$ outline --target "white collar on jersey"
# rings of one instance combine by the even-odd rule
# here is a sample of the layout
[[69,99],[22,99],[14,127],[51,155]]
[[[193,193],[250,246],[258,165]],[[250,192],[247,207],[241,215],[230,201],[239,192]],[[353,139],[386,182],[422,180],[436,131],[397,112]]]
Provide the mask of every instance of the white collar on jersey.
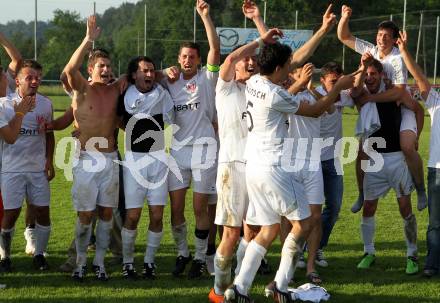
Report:
[[143,113],[148,114],[150,110],[156,103],[160,101],[162,94],[163,89],[160,89],[158,85],[154,84],[154,86],[151,91],[144,93],[140,92],[133,84],[128,88],[124,97],[124,105],[127,112],[132,115],[139,113]]

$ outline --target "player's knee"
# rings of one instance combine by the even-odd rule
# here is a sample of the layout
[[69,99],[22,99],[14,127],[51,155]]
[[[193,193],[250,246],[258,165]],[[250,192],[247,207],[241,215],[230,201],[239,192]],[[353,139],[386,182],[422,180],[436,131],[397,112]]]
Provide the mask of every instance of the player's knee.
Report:
[[137,226],[140,218],[140,216],[136,213],[127,212],[125,219],[124,225],[129,229],[134,230],[132,229],[136,229]]
[[163,223],[163,216],[161,212],[154,212],[150,213],[150,226],[155,228],[162,227]]
[[224,228],[223,235],[223,236],[229,243],[233,243],[237,242],[240,236],[240,228]]
[[375,215],[376,207],[377,206],[373,203],[364,203],[363,208],[363,216],[366,217],[371,217]]
[[415,142],[413,142],[410,140],[402,140],[401,138],[400,143],[400,145],[401,149],[405,156],[410,156],[415,153],[417,152],[416,149]]

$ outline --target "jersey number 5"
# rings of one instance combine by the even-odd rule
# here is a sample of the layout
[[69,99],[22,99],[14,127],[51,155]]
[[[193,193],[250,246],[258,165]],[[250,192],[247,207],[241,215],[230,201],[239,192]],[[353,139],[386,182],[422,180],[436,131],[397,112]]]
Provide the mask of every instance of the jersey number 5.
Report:
[[[247,114],[248,120],[247,118],[248,131],[251,132],[254,126],[253,121],[253,119],[251,114],[248,109],[246,112]],[[247,108],[246,106],[247,110],[250,106],[251,108],[253,107],[253,103],[250,101],[247,102]]]

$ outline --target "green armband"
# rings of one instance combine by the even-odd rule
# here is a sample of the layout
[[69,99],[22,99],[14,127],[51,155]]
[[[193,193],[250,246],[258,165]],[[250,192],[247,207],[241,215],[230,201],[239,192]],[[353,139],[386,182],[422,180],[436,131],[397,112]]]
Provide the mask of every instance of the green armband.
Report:
[[207,65],[207,70],[211,72],[219,72],[220,68],[220,66],[219,65],[215,65],[207,64],[206,67]]

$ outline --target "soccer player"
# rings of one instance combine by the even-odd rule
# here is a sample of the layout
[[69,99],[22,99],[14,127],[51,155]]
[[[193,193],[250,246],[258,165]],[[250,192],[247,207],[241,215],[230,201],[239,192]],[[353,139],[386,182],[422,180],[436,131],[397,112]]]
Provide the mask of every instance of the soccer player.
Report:
[[440,198],[439,194],[440,190],[439,179],[440,174],[439,170],[440,164],[440,159],[438,153],[440,149],[440,136],[438,130],[440,126],[439,112],[440,108],[440,95],[431,85],[421,69],[412,57],[407,48],[407,39],[406,32],[401,33],[397,43],[403,59],[409,71],[413,76],[417,84],[431,118],[430,149],[428,164],[428,200],[429,222],[427,233],[427,244],[428,250],[423,273],[425,277],[430,277],[438,273],[440,266]]
[[[279,30],[273,29],[263,35],[258,41],[254,41],[233,51],[225,60],[221,68],[216,90],[216,105],[219,124],[220,149],[219,154],[219,163],[217,181],[218,200],[215,224],[223,226],[223,233],[221,242],[218,247],[214,261],[215,275],[214,287],[210,292],[208,297],[210,302],[217,303],[225,301],[223,296],[225,289],[231,284],[231,270],[234,247],[239,239],[248,204],[248,196],[246,188],[244,149],[248,130],[246,122],[246,101],[245,92],[246,82],[257,70],[255,51],[263,43],[275,43],[274,35],[280,35]],[[253,18],[258,26],[265,27],[257,11]],[[245,232],[243,239],[247,242],[251,240],[246,237],[249,233]],[[243,229],[247,229],[246,223]],[[251,11],[247,17],[251,16]]]
[[288,113],[295,113],[311,116],[318,115],[335,100],[341,89],[352,86],[353,77],[343,77],[335,86],[335,90],[330,93],[318,107],[312,107],[305,103],[301,103],[299,98],[289,93],[279,85],[287,79],[288,74],[311,55],[321,40],[332,27],[335,21],[335,15],[331,13],[331,4],[323,16],[323,24],[319,31],[299,50],[293,56],[290,47],[279,43],[264,45],[257,61],[260,68],[260,74],[251,77],[247,82],[246,90],[248,129],[248,136],[245,153],[246,161],[246,180],[249,197],[249,205],[246,218],[248,224],[262,225],[261,230],[256,237],[248,245],[239,274],[235,277],[234,284],[225,291],[225,302],[251,302],[247,294],[254,278],[259,265],[268,248],[279,232],[280,216],[284,216],[291,221],[293,228],[284,243],[280,265],[272,287],[274,299],[279,302],[291,302],[291,297],[287,290],[287,285],[291,278],[300,252],[311,228],[309,219],[310,213],[309,206],[304,197],[304,188],[282,162],[284,143],[287,133],[286,122]]
[[[374,57],[382,63],[386,77],[395,87],[373,98],[369,98],[370,101],[377,100],[388,101],[393,94],[406,89],[407,77],[407,70],[402,60],[399,50],[395,45],[398,37],[399,31],[398,27],[391,21],[385,21],[379,24],[376,39],[376,46],[368,42],[355,37],[351,33],[349,27],[349,22],[352,12],[350,7],[343,5],[342,8],[340,21],[338,25],[338,37],[341,42],[361,55],[366,52],[370,52]],[[402,106],[402,120],[400,132],[400,144],[415,184],[418,199],[417,207],[420,211],[427,207],[427,200],[424,182],[423,163],[416,149],[418,139],[423,127],[424,119],[424,110],[417,101],[413,111]],[[352,211],[357,212],[362,208],[363,194],[361,189],[358,199],[352,206]]]
[[[74,124],[80,131],[78,138],[81,148],[77,164],[73,169],[74,182],[72,188],[72,195],[74,207],[78,214],[75,233],[76,237],[77,267],[73,272],[72,277],[77,280],[82,281],[86,273],[87,249],[92,228],[91,224],[96,208],[98,219],[96,230],[96,251],[92,266],[97,279],[104,281],[108,279],[104,264],[104,257],[109,245],[112,222],[112,211],[118,204],[119,172],[118,164],[113,161],[117,159],[116,147],[114,134],[117,124],[117,103],[125,85],[124,81],[118,81],[108,84],[111,79],[111,63],[107,52],[99,51],[95,52],[89,57],[87,69],[91,78],[90,84],[81,74],[80,69],[84,57],[90,52],[93,41],[99,37],[100,29],[96,24],[96,16],[90,16],[87,21],[87,30],[85,38],[72,56],[65,69],[69,84],[74,93],[72,105],[75,120]],[[99,167],[90,168],[90,161],[97,157]]]
[[[407,248],[407,259],[406,274],[414,274],[418,272],[417,255],[417,227],[416,218],[412,212],[410,195],[413,189],[413,182],[400,145],[400,130],[402,118],[400,106],[395,102],[382,102],[376,104],[381,125],[380,129],[371,135],[364,144],[364,151],[371,158],[375,159],[381,156],[384,164],[378,169],[371,169],[366,171],[363,183],[364,193],[364,203],[361,227],[361,234],[364,245],[364,256],[358,265],[358,269],[366,269],[371,267],[375,260],[374,234],[375,230],[375,214],[379,198],[385,195],[391,188],[395,191],[401,215],[403,219],[405,236]],[[366,69],[365,84],[369,94],[374,94],[386,91],[384,80],[384,70],[382,65],[376,58],[371,65]]]
[[[3,140],[2,145],[2,171],[1,186],[5,212],[0,233],[0,252],[1,256],[0,267],[2,271],[11,271],[10,253],[15,224],[20,212],[25,197],[35,206],[36,222],[35,232],[36,236],[36,245],[33,259],[34,267],[39,270],[48,270],[48,264],[43,254],[47,247],[51,229],[49,212],[50,194],[49,182],[54,176],[53,160],[54,144],[54,137],[53,132],[46,132],[44,127],[45,123],[51,121],[53,117],[53,110],[51,100],[37,93],[41,80],[42,66],[34,60],[25,60],[17,70],[16,80],[17,92],[1,99],[0,118],[0,136]],[[29,113],[32,103],[35,108]]]
[[178,128],[173,130],[173,140],[169,156],[176,160],[180,177],[170,172],[169,177],[169,188],[171,204],[171,216],[172,232],[178,251],[178,255],[173,275],[178,276],[184,272],[186,265],[191,259],[187,241],[187,229],[184,214],[186,192],[192,182],[193,190],[193,205],[195,217],[195,255],[188,275],[189,279],[200,277],[205,272],[206,266],[205,261],[210,223],[207,209],[208,201],[208,195],[215,193],[215,188],[217,143],[215,139],[215,133],[212,123],[214,119],[213,114],[215,86],[217,82],[220,58],[220,47],[219,40],[210,16],[210,5],[204,1],[198,0],[196,6],[206,30],[209,46],[206,68],[199,70],[198,66],[201,62],[200,50],[197,44],[190,42],[183,43],[180,48],[178,56],[180,67],[180,77],[174,82],[166,81],[162,82],[169,91],[174,103],[174,123]]
[[[147,235],[147,247],[145,253],[143,270],[142,274],[144,278],[155,279],[156,275],[155,255],[163,235],[163,211],[167,201],[168,191],[168,169],[167,165],[168,160],[164,150],[164,123],[172,124],[173,103],[169,93],[161,86],[155,83],[155,65],[150,58],[142,56],[131,59],[128,65],[127,74],[128,80],[131,84],[120,100],[119,111],[126,133],[126,146],[124,166],[124,188],[126,200],[126,214],[123,227],[121,231],[123,249],[123,276],[127,278],[136,278],[137,274],[134,265],[134,246],[137,233],[137,226],[141,215],[143,203],[147,198],[150,220]],[[137,164],[143,161],[147,164]]]

